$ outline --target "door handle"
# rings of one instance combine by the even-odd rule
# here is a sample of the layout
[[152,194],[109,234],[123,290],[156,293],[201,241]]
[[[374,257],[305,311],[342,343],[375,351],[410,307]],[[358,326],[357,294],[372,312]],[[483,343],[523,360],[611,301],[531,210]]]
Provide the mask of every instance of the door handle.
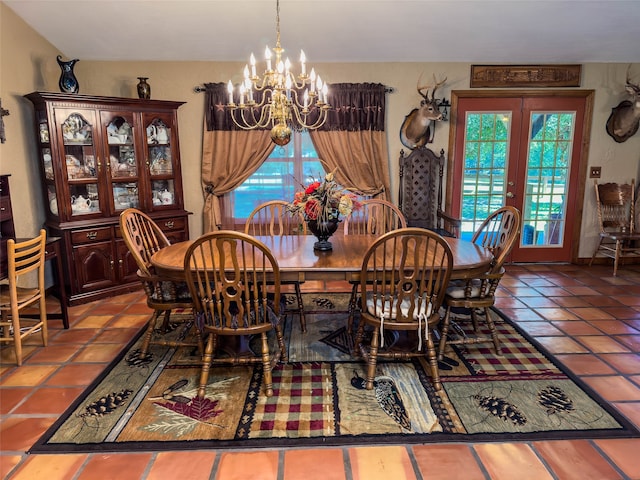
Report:
[[507,192],[506,195],[507,198],[513,198],[515,195],[511,192]]

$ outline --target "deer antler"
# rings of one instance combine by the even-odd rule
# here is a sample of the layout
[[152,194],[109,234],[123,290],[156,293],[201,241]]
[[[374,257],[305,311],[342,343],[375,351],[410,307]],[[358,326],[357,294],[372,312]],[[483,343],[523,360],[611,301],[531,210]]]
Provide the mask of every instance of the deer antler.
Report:
[[[426,100],[429,100],[428,95],[429,97],[429,90],[433,85],[427,84],[420,86],[420,82],[422,75],[422,73],[418,79],[417,88],[418,93]],[[435,97],[435,93],[437,89],[445,83],[448,77],[446,77],[438,83],[436,79],[435,74],[433,74],[433,79],[434,83],[432,92],[431,97],[431,101],[433,101]],[[423,94],[422,91],[426,89],[427,90],[426,94]]]
[[[446,76],[442,81],[436,83],[433,89],[432,94],[432,100],[435,100],[435,94],[436,90],[446,82],[447,78]],[[435,73],[434,76],[434,82],[436,81],[435,78]]]
[[632,83],[630,74],[631,72],[631,68],[632,64],[629,64],[626,75],[626,84],[627,88],[629,88],[633,89],[636,93],[640,92],[640,85]]

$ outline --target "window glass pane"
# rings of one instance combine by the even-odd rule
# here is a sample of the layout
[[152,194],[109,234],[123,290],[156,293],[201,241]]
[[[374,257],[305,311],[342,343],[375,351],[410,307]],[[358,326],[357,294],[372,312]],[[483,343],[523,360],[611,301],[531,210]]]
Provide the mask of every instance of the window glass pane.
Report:
[[307,184],[310,180],[324,178],[325,172],[314,148],[308,132],[294,132],[290,143],[283,147],[277,146],[261,167],[233,192],[229,196],[233,217],[229,223],[236,224],[244,223],[249,214],[259,205],[270,200],[283,199],[292,202],[295,191],[299,190],[301,185]]

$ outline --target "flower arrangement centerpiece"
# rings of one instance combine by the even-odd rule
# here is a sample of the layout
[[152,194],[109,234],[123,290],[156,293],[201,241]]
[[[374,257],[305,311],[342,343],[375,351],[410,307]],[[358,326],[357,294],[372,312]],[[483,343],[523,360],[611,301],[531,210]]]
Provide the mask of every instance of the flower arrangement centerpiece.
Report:
[[293,202],[289,204],[288,210],[294,214],[302,214],[310,230],[319,240],[313,247],[318,250],[331,250],[332,246],[328,239],[337,229],[340,216],[349,216],[353,210],[359,209],[361,205],[355,194],[347,191],[335,181],[333,172],[327,173],[322,181],[318,180],[313,181],[301,190],[295,193]]

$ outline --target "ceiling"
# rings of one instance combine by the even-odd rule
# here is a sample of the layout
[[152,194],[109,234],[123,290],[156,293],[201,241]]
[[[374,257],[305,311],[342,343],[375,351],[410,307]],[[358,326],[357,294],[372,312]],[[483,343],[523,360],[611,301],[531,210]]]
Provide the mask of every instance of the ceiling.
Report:
[[[493,1],[471,0],[280,0],[281,44],[295,62],[302,47],[309,63],[329,62],[463,62],[479,64],[581,63],[602,62],[640,63],[640,0],[509,0]],[[276,34],[276,0],[2,0],[20,17],[69,58],[111,61],[246,61],[252,51],[260,61],[266,45],[274,47]]]

